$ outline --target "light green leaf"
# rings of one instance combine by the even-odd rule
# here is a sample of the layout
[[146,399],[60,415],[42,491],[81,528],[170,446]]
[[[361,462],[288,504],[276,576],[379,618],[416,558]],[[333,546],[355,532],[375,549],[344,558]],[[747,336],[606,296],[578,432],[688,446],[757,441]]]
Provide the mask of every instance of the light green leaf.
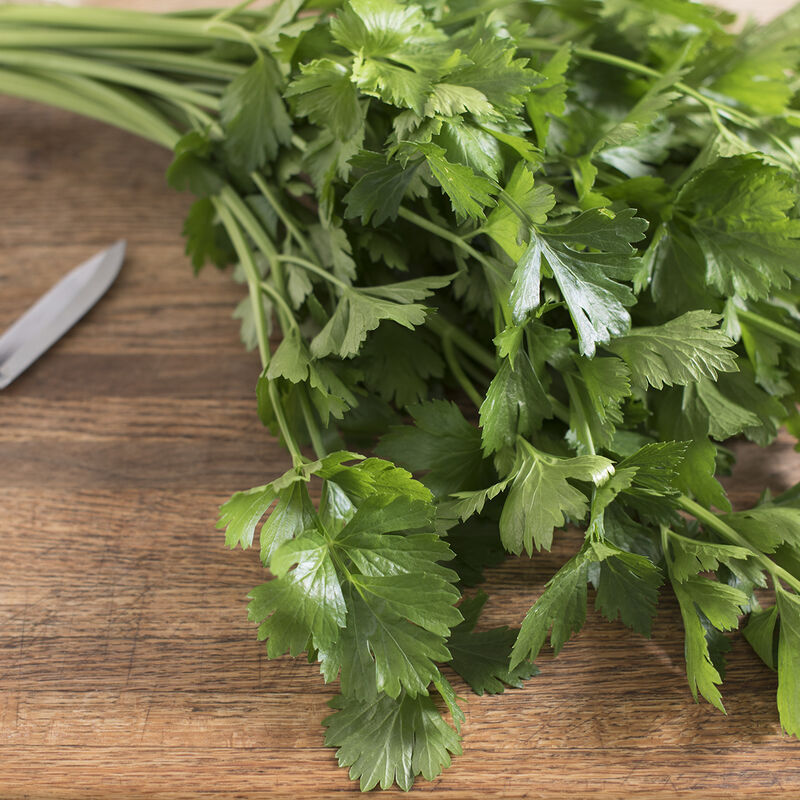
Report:
[[258,634],[260,640],[267,640],[267,652],[270,659],[288,651],[293,657],[305,650],[310,638],[317,649],[329,646],[338,639],[339,631],[345,624],[345,605],[327,540],[316,531],[309,530],[297,538],[283,543],[275,552],[271,566],[277,578],[256,588],[250,594],[251,602],[248,607],[249,619],[260,623]]
[[682,582],[678,584],[673,583],[677,594],[678,588],[690,598],[703,613],[712,625],[719,630],[731,630],[738,627],[738,619],[749,602],[746,594],[737,588],[708,579],[696,576],[689,576]]
[[515,263],[521,258],[526,248],[524,243],[528,238],[526,224],[503,198],[506,196],[536,224],[544,224],[555,203],[552,187],[545,183],[535,183],[533,173],[523,162],[518,162],[501,196],[501,201],[491,212],[483,226],[483,231],[497,242]]
[[633,481],[635,485],[658,492],[668,492],[674,488],[681,467],[685,460],[686,454],[690,443],[679,441],[650,442],[643,446],[617,464],[618,469],[634,468],[636,473]]
[[471,168],[477,174],[482,174],[496,180],[503,163],[498,143],[495,138],[478,126],[465,121],[445,121],[434,142],[445,149],[445,156],[450,162],[461,163]]
[[792,178],[779,168],[765,163],[757,156],[745,155],[719,159],[687,183],[679,195],[677,209],[702,251],[706,264],[706,279],[709,285],[725,296],[757,299],[767,297],[773,289],[788,287],[792,279],[800,276],[800,268],[795,257],[800,229],[800,220],[789,218],[787,214],[795,205],[795,188]]
[[504,546],[512,553],[519,554],[524,549],[532,556],[534,548],[550,550],[554,528],[565,526],[567,515],[576,523],[584,518],[588,509],[588,499],[584,493],[569,483],[570,479],[600,484],[612,474],[614,469],[611,461],[601,456],[588,455],[571,458],[558,458],[537,450],[524,440],[520,440],[512,483],[500,519],[500,533]]
[[398,467],[388,461],[377,458],[367,458],[352,466],[333,465],[322,468],[319,472],[320,477],[336,482],[354,502],[361,506],[370,498],[370,503],[409,502],[419,501],[429,504],[432,500],[431,492],[421,483],[413,478],[407,470]]
[[421,116],[425,113],[428,98],[432,88],[430,80],[425,76],[403,66],[369,58],[355,60],[352,69],[353,79],[364,94],[376,97],[391,105],[401,108],[411,109]]
[[[702,379],[695,384],[696,402],[707,412],[708,424],[708,433],[714,440],[723,441],[742,432],[749,428],[756,428],[760,426],[760,419],[754,412],[722,393],[717,384],[708,379]],[[689,392],[684,396],[692,396]]]
[[606,347],[624,359],[631,369],[633,381],[638,386],[645,389],[648,384],[659,390],[665,385],[684,385],[705,378],[716,380],[718,372],[737,371],[736,356],[732,349],[734,342],[716,327],[721,317],[708,311],[698,310],[687,312],[681,316],[661,325],[652,327],[634,327],[625,335],[612,340]]
[[[319,654],[327,680],[333,680],[341,669],[342,688],[362,698],[373,690],[397,698],[403,691],[412,696],[427,694],[427,687],[438,675],[437,662],[446,662],[451,658],[446,646],[446,637],[413,624],[402,614],[391,609],[371,592],[362,597],[356,592],[347,591],[347,625],[336,640],[326,647],[319,648]],[[424,592],[424,580],[418,591]]]
[[344,288],[333,316],[324,327],[311,342],[311,353],[316,359],[333,354],[341,358],[350,358],[358,353],[369,331],[374,330],[384,320],[390,320],[410,329],[423,323],[426,315],[426,307],[404,301],[396,302],[379,298],[360,289],[352,288]]
[[547,584],[544,592],[526,614],[516,641],[512,649],[511,664],[512,670],[527,660],[533,661],[538,655],[549,633],[551,645],[555,655],[574,632],[578,632],[585,622],[586,612],[588,572],[589,561],[583,549],[566,563]]
[[531,90],[526,103],[526,111],[533,125],[536,136],[536,141],[540,148],[544,149],[547,143],[551,115],[559,117],[565,112],[568,84],[564,78],[571,58],[571,44],[565,44],[560,47],[540,69],[543,80]]
[[406,47],[435,42],[444,38],[444,34],[428,23],[421,6],[387,0],[350,0],[330,22],[331,34],[336,42],[355,54],[361,52],[368,56],[386,56],[402,52]]
[[778,619],[777,605],[772,607],[751,612],[748,623],[742,631],[745,638],[762,661],[773,670],[777,668],[776,649],[776,623]]
[[478,24],[465,34],[472,42],[465,42],[466,60],[448,76],[448,81],[458,85],[471,87],[482,93],[495,109],[507,115],[517,114],[531,89],[542,81],[542,77],[528,65],[527,59],[513,57],[517,54],[511,37],[497,35]]
[[724,713],[721,695],[717,686],[722,683],[722,678],[711,660],[704,626],[697,612],[693,598],[685,588],[686,584],[673,582],[673,588],[679,603],[685,631],[685,657],[687,677],[693,697],[697,700],[698,692],[709,702]]
[[434,85],[432,91],[426,101],[423,113],[426,116],[440,115],[446,117],[453,117],[470,112],[477,117],[496,117],[496,113],[484,94],[473,87],[456,85],[443,82]]
[[226,529],[226,545],[233,550],[239,544],[244,550],[252,545],[256,525],[275,501],[278,495],[271,484],[241,492],[237,492],[225,503],[220,507],[220,518],[216,525],[217,529]]
[[267,379],[271,381],[281,378],[297,383],[307,380],[311,358],[307,345],[298,328],[293,327],[288,329],[279,345],[273,354],[267,370]]
[[314,512],[306,487],[307,473],[291,470],[279,479],[267,485],[236,493],[221,507],[217,529],[226,529],[226,545],[233,548],[239,543],[243,549],[252,545],[255,528],[276,500],[277,504],[262,526],[260,536],[262,562],[267,567],[275,550],[284,542],[298,535],[313,524]]
[[279,546],[296,536],[313,524],[315,513],[309,496],[306,481],[298,480],[281,489],[277,493],[278,502],[270,515],[263,523],[260,533],[260,554],[262,563],[266,566],[271,566],[271,560]]
[[[633,209],[624,210],[615,215],[605,209],[591,209],[567,224],[531,230],[530,244],[518,263],[514,274],[511,299],[514,320],[518,323],[539,306],[541,277],[548,269],[555,279],[569,310],[578,335],[581,353],[589,357],[593,356],[597,344],[605,344],[614,336],[624,335],[630,327],[630,317],[626,308],[635,302],[630,288],[617,280],[631,280],[638,266],[630,242],[642,239],[646,223],[633,215]],[[576,247],[606,248],[606,252],[590,252]]]
[[484,215],[484,208],[496,204],[492,196],[498,190],[491,181],[474,173],[470,167],[463,164],[447,161],[445,149],[432,143],[415,143],[412,147],[423,155],[435,180],[450,200],[452,208],[458,218],[467,218],[482,219]]
[[581,380],[570,380],[571,399],[569,420],[571,441],[577,442],[579,454],[590,452],[595,448],[606,448],[611,445],[617,426],[623,422],[621,405],[630,396],[630,371],[621,359],[596,356],[592,359],[580,358],[575,359]]

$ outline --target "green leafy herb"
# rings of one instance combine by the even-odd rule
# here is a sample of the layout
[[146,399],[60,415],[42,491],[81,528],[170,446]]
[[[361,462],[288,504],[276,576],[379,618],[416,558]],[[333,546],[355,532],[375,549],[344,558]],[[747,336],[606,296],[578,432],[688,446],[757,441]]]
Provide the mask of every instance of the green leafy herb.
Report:
[[[261,366],[253,381],[257,414],[288,450],[288,471],[267,484],[236,493],[222,506],[219,521],[228,548],[257,546],[266,575],[250,593],[249,614],[270,656],[305,654],[339,690],[324,739],[363,790],[435,778],[460,751],[461,700],[445,677],[453,669],[476,694],[501,692],[537,674],[533,662],[548,640],[556,654],[584,624],[591,583],[597,611],[647,637],[664,582],[675,594],[684,626],[686,671],[691,693],[721,709],[726,633],[739,627],[763,662],[778,673],[777,707],[784,730],[800,736],[800,504],[797,489],[734,513],[719,480],[733,456],[719,444],[738,434],[766,446],[784,423],[796,435],[800,392],[800,151],[797,144],[798,11],[738,35],[725,30],[729,17],[688,0],[522,3],[381,0],[282,1],[258,11],[247,4],[178,16],[90,9],[2,8],[0,29],[15,46],[0,49],[3,92],[60,106],[122,127],[173,151],[167,183],[196,196],[183,229],[192,267],[232,265],[246,295],[235,311],[246,347],[257,348]],[[506,557],[550,548],[559,528],[586,523],[584,541],[538,593],[519,629],[478,624],[487,595],[461,596]],[[755,589],[774,593],[774,604],[759,606]]]

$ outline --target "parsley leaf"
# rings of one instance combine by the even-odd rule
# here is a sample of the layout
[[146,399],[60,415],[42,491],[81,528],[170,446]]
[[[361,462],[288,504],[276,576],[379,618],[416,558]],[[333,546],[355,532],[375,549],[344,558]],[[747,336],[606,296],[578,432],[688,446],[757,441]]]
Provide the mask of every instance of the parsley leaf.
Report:
[[477,695],[502,693],[506,686],[521,688],[522,681],[538,673],[537,667],[526,660],[509,669],[509,657],[518,632],[505,626],[478,632],[473,630],[487,598],[486,593],[480,592],[473,598],[464,600],[459,608],[465,620],[452,630],[448,643],[452,658],[449,664],[469,685]]
[[480,486],[486,470],[481,449],[481,432],[466,420],[456,405],[444,400],[434,400],[424,404],[411,406],[408,410],[415,422],[415,426],[401,426],[392,428],[381,439],[376,452],[414,472],[426,472],[422,480],[434,494],[442,496]]
[[445,723],[430,697],[401,695],[396,699],[379,694],[367,702],[357,699],[338,696],[330,704],[337,711],[322,722],[327,728],[325,744],[337,748],[338,765],[349,767],[351,779],[360,781],[361,791],[367,791],[378,785],[387,790],[395,781],[402,790],[410,790],[418,774],[430,781],[450,765],[451,754],[458,755],[461,751],[458,734]]
[[653,618],[655,616],[659,590],[663,577],[660,570],[645,556],[620,550],[600,561],[599,581],[596,598],[596,606],[606,618],[612,621],[619,617],[621,621],[638,633],[649,637]]
[[565,525],[567,517],[577,522],[584,518],[588,509],[588,500],[585,493],[569,483],[569,479],[600,484],[613,473],[612,463],[604,457],[588,455],[565,459],[551,456],[537,450],[524,440],[520,440],[511,486],[500,520],[500,534],[504,545],[510,552],[518,554],[524,549],[532,556],[534,548],[550,550],[554,528]]
[[236,165],[247,172],[262,166],[266,160],[275,158],[280,146],[289,144],[292,133],[292,124],[278,90],[282,82],[275,64],[270,56],[262,54],[252,65],[228,85],[220,101],[221,119],[226,131],[225,147],[227,153]]
[[780,616],[780,633],[777,664],[778,674],[778,694],[777,699],[781,725],[786,732],[796,736],[800,735],[800,694],[798,685],[800,664],[800,599],[795,595],[791,594],[780,588],[776,593],[777,608]]
[[550,404],[530,361],[525,353],[519,353],[513,363],[507,359],[503,360],[487,391],[485,399],[480,408],[481,437],[484,451],[487,455],[513,445],[518,434],[524,436],[533,432],[540,426],[543,419],[551,415]]
[[[611,337],[626,333],[630,326],[630,317],[627,308],[635,302],[632,291],[618,280],[630,280],[636,272],[637,264],[632,243],[643,237],[647,222],[634,216],[632,208],[622,211],[615,215],[604,209],[591,209],[567,223],[531,229],[530,244],[518,263],[514,274],[511,301],[514,319],[518,323],[539,306],[541,277],[546,271],[553,275],[569,310],[578,335],[581,353],[591,358],[597,345],[607,343]],[[599,253],[582,248],[597,248]]]
[[422,324],[425,320],[426,308],[412,301],[429,296],[434,290],[450,283],[450,277],[432,277],[415,279],[401,283],[372,287],[343,287],[335,312],[325,326],[312,341],[310,347],[312,355],[317,358],[333,354],[343,358],[350,358],[358,353],[369,331],[374,330],[384,320],[390,320],[409,329]]
[[637,385],[644,387],[648,384],[659,390],[665,385],[684,385],[705,378],[716,379],[718,372],[728,372],[737,370],[735,353],[730,349],[734,344],[732,340],[716,327],[721,317],[708,311],[689,311],[689,312],[660,326],[648,327],[634,327],[625,335],[614,339],[607,345],[608,349],[620,356],[628,365]]
[[301,75],[293,81],[285,93],[286,98],[296,98],[296,113],[300,116],[307,116],[315,124],[324,128],[329,128],[338,139],[346,140],[354,136],[364,123],[357,89],[344,66],[329,59],[320,59],[301,67]]
[[267,654],[273,658],[287,651],[294,656],[306,649],[310,637],[316,648],[328,646],[337,639],[338,629],[345,626],[345,605],[328,544],[321,535],[313,531],[307,531],[296,538],[286,541],[276,550],[269,566],[277,578],[254,589],[250,594],[251,602],[248,607],[250,619],[261,623],[258,634],[260,640],[268,639]]
[[374,226],[378,226],[390,219],[395,219],[403,199],[407,192],[412,196],[423,194],[425,190],[417,173],[418,162],[405,166],[395,159],[389,160],[379,154],[365,151],[352,160],[352,165],[363,172],[343,199],[346,206],[346,218],[360,217],[363,224],[367,224],[371,221]]
[[756,299],[768,296],[771,290],[788,287],[792,278],[799,277],[794,264],[795,241],[800,235],[800,221],[789,217],[787,213],[795,203],[792,180],[779,169],[754,156],[743,155],[719,159],[702,171],[681,190],[676,207],[676,217],[697,243],[705,264],[698,265],[705,274],[707,283],[722,295]]

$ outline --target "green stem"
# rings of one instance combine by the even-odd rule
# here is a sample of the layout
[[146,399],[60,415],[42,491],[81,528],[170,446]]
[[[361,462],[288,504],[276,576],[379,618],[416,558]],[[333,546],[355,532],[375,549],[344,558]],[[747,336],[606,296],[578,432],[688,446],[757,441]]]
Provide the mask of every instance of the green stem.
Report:
[[442,343],[443,353],[449,369],[463,390],[478,409],[483,405],[483,398],[475,388],[459,364],[450,335],[446,333],[442,338]]
[[279,254],[275,258],[281,262],[292,263],[302,267],[320,276],[329,282],[345,290],[352,288],[331,273],[304,258],[299,257],[286,254]]
[[669,537],[672,533],[667,525],[660,525],[660,535],[663,554],[667,568],[667,572],[670,577],[672,576],[672,561],[669,550]]
[[206,19],[134,11],[130,10],[81,7],[63,7],[55,5],[0,5],[0,23],[12,22],[48,28],[62,26],[66,28],[105,31],[112,33],[126,33],[154,34],[199,40],[210,47],[216,38],[241,43],[241,33],[217,26],[213,35],[209,33]]
[[507,298],[502,296],[507,285],[507,279],[495,265],[465,241],[463,237],[448,230],[413,212],[406,208],[401,206],[398,213],[400,217],[452,244],[476,260],[484,269],[488,273],[487,278],[496,308],[499,308],[506,326],[511,323],[511,313],[507,302]]
[[[248,30],[235,23],[224,20],[218,21],[213,18],[204,23],[204,27],[208,32],[217,31],[230,32],[231,35],[237,37],[240,42],[246,44],[251,47],[255,55],[260,60],[264,58],[259,45],[255,39]],[[223,39],[228,37],[219,37]]]
[[527,212],[517,203],[515,199],[498,184],[495,184],[499,190],[498,197],[518,218],[528,229],[534,228],[534,224]]
[[489,270],[495,272],[497,268],[489,262],[482,254],[462,239],[462,237],[401,206],[398,213],[400,217],[425,230],[445,240],[450,242],[476,260]]
[[247,234],[251,237],[258,248],[268,261],[272,270],[279,257],[275,246],[249,207],[232,187],[224,186],[220,193],[220,198],[228,207],[237,218]]
[[68,74],[83,76],[132,87],[165,97],[216,110],[219,106],[219,99],[184,87],[181,84],[163,79],[143,71],[118,66],[112,63],[51,52],[18,50],[2,48],[0,52],[0,63],[11,66],[53,73],[57,75]]
[[552,395],[547,393],[547,398],[552,408],[555,417],[569,426],[570,420],[570,412],[568,407]]
[[142,126],[142,130],[150,130],[158,136],[161,144],[172,152],[181,135],[160,112],[153,102],[124,87],[114,88],[92,78],[78,75],[62,75],[57,78],[62,85],[71,87],[74,91],[89,97],[108,108],[115,114],[124,115],[134,123]]
[[223,137],[223,130],[217,121],[195,105],[178,100],[170,100],[171,104],[185,113],[189,119],[194,121],[200,124],[201,128],[212,131],[215,135]]
[[[261,297],[261,280],[251,252],[245,240],[240,227],[223,200],[215,200],[215,206],[219,217],[227,232],[246,277],[256,330],[259,353],[263,370],[269,366],[270,356],[265,310]],[[285,417],[275,383],[268,380],[268,391],[278,425],[287,448],[291,455],[294,467],[305,461],[291,433]]]
[[306,392],[302,390],[299,392],[302,411],[307,430],[316,456],[321,459],[327,454],[327,452],[321,437],[321,432],[314,417],[312,409]]
[[492,373],[497,370],[497,358],[460,328],[442,316],[431,314],[426,319],[426,324],[431,330],[442,338],[447,337],[461,350]]
[[180,135],[160,116],[123,96],[91,80],[16,72],[0,68],[0,85],[4,94],[32,100],[79,114],[125,130],[163,146],[172,150]]
[[208,48],[210,44],[207,37],[189,38],[150,33],[115,32],[100,30],[67,30],[59,28],[47,28],[38,27],[0,30],[0,47],[19,47],[32,48],[37,47],[61,49],[131,48],[128,53],[135,52],[134,48],[144,48],[149,51],[159,53],[163,50],[165,54],[176,49],[187,49]]
[[280,203],[276,199],[267,183],[259,173],[253,172],[250,176],[257,186],[261,193],[273,209],[288,231],[298,243],[303,251],[312,261],[317,262],[317,256],[311,248],[306,238],[302,234],[292,218]]
[[261,297],[261,277],[243,235],[239,224],[231,213],[227,204],[221,200],[216,200],[215,206],[220,219],[224,226],[230,238],[245,275],[248,286],[262,368],[268,367],[270,360],[270,355],[266,317]]
[[744,548],[751,552],[753,556],[771,576],[776,585],[779,578],[792,587],[796,592],[800,593],[800,581],[785,569],[776,564],[765,554],[758,550],[747,540],[715,514],[684,495],[680,495],[677,500],[679,506],[706,527],[711,529],[731,543]]
[[[491,381],[483,367],[478,364],[470,358],[465,358],[459,362],[467,376],[478,386],[480,392],[480,387],[487,387]],[[491,376],[494,377],[494,372]]]
[[763,332],[778,340],[800,349],[800,333],[793,330],[777,322],[750,311],[737,308],[736,315],[740,319],[754,328]]
[[239,203],[244,207],[242,213],[246,213],[248,220],[248,229],[259,247],[270,262],[270,267],[277,289],[283,297],[286,295],[286,290],[283,269],[278,254],[277,250],[267,236],[262,227],[246,204],[239,199]]
[[209,21],[211,23],[222,21],[234,16],[248,8],[256,0],[241,0],[243,1],[231,7],[219,9]]
[[196,75],[205,78],[234,79],[246,69],[243,65],[221,61],[193,54],[147,49],[131,49],[104,47],[91,52],[103,58],[111,59],[125,63],[134,63],[148,69],[154,69],[189,75]]
[[267,282],[262,280],[260,284],[261,289],[275,301],[283,315],[284,320],[286,324],[281,326],[284,331],[288,328],[299,330],[299,326],[292,310],[284,298],[277,289]]

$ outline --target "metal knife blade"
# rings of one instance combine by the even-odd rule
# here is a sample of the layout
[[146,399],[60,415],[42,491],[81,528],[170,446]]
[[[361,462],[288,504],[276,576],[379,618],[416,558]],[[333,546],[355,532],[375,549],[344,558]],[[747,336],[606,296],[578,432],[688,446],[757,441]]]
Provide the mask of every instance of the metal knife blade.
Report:
[[43,354],[92,308],[111,286],[120,270],[125,255],[125,241],[120,240],[107,249],[95,255],[71,271],[40,298],[0,337],[0,389],[5,388]]

